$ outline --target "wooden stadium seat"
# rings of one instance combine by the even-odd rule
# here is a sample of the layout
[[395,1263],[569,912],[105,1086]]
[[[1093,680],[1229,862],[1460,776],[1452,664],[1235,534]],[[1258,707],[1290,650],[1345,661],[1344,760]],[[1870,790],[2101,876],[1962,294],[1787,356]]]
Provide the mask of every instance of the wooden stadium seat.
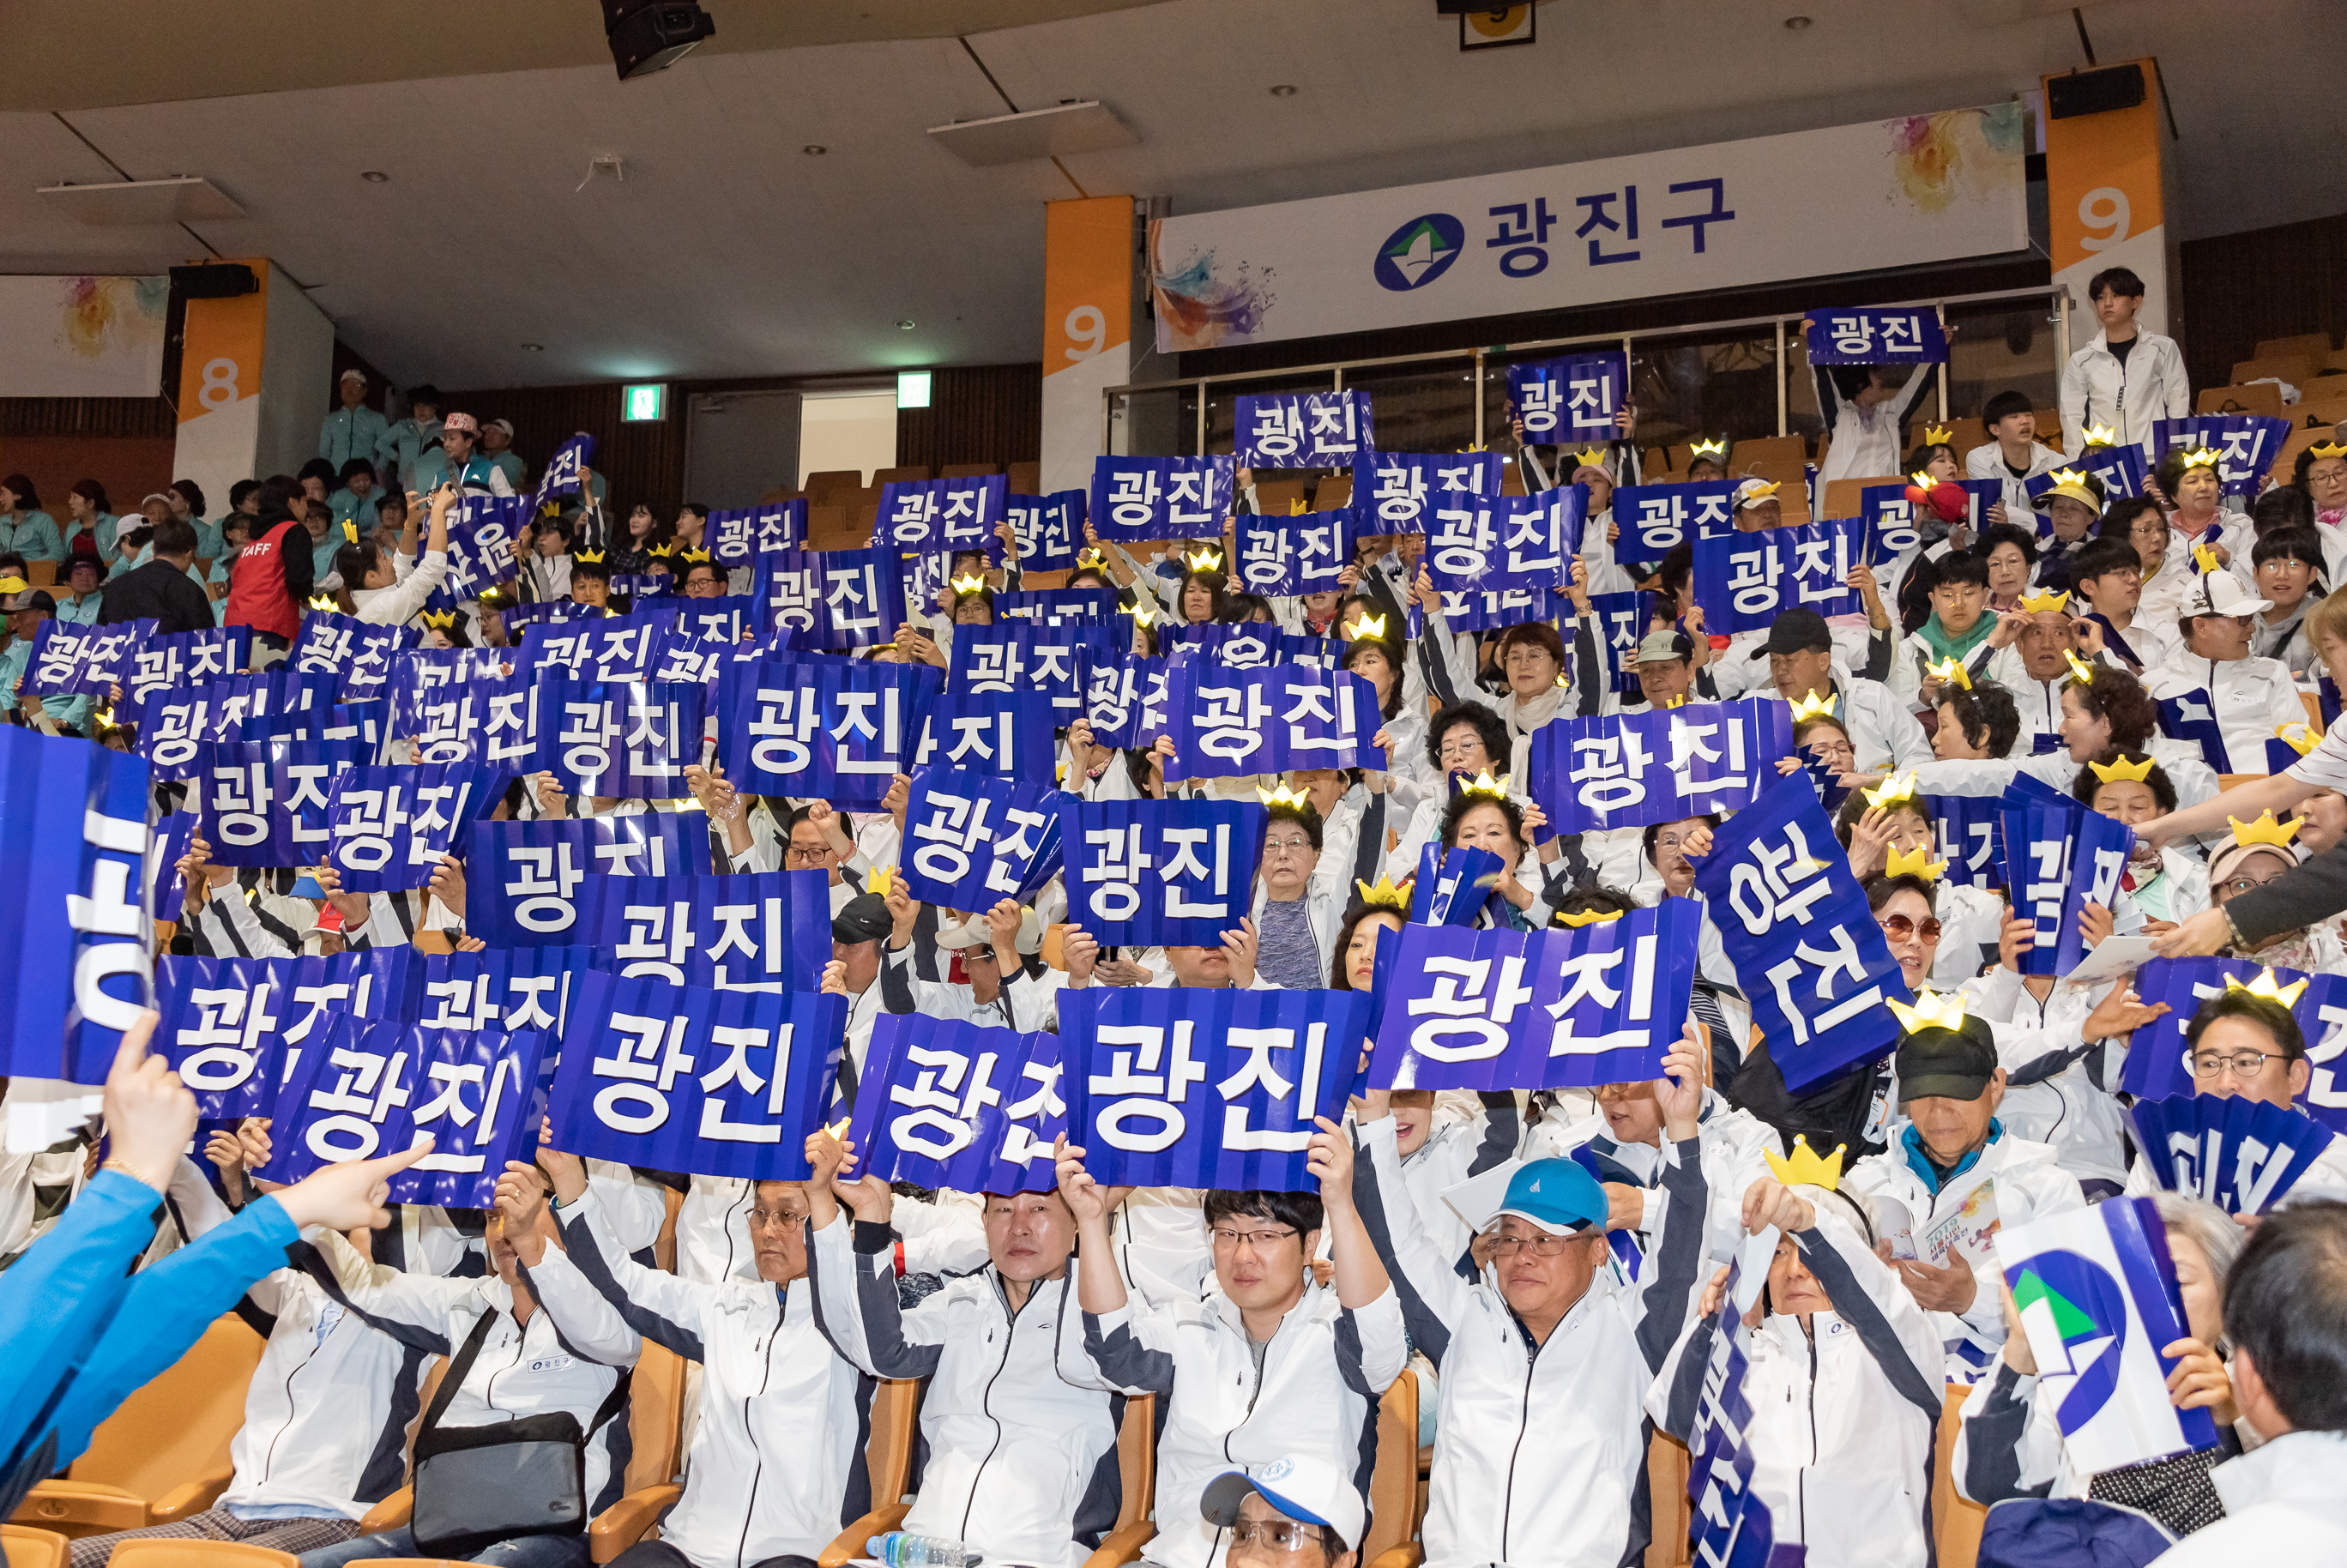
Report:
[[1259,512],[1267,516],[1287,515],[1295,503],[1307,503],[1307,482],[1300,479],[1258,479],[1255,484],[1255,503]]
[[892,482],[927,482],[933,477],[927,466],[900,466],[876,470],[872,481],[872,488]]
[[2267,774],[2260,772],[2250,773],[2229,773],[2218,775],[2220,793],[2243,784],[2259,782],[2268,777]]
[[1862,491],[1869,487],[1908,483],[1902,476],[1892,475],[1882,477],[1859,477],[1829,481],[1824,487],[1823,518],[1855,518],[1860,516]]
[[2235,363],[2229,382],[2237,385],[2268,377],[2274,377],[2301,390],[2311,378],[2320,361],[2306,355],[2268,358],[2262,357]]
[[371,1568],[473,1568],[468,1560],[457,1560],[423,1557],[387,1557],[367,1560]]
[[0,1524],[0,1557],[4,1557],[7,1568],[66,1568],[70,1546],[67,1538],[55,1532],[14,1524]]
[[[397,1528],[411,1522],[413,1501],[412,1485],[403,1485],[369,1510],[360,1520],[360,1533],[370,1534]],[[419,1389],[417,1409],[429,1409],[448,1364],[446,1358],[434,1358]],[[405,1439],[405,1456],[411,1466],[415,1423],[412,1423]]]
[[1155,1395],[1127,1399],[1118,1440],[1122,1500],[1115,1525],[1087,1560],[1084,1568],[1112,1568],[1139,1559],[1157,1531],[1153,1520],[1155,1468]]
[[812,505],[831,504],[835,492],[860,490],[863,486],[863,475],[859,470],[844,471],[818,471],[808,474],[805,482],[805,492]]
[[1969,1385],[1951,1384],[1946,1389],[1936,1436],[1936,1452],[1931,1503],[1937,1568],[1974,1568],[1986,1515],[1985,1506],[1963,1499],[1954,1489],[1952,1468],[1953,1450],[1961,1430],[1960,1410],[1972,1391]]
[[2060,452],[2064,445],[2063,426],[2058,408],[2040,408],[2033,411],[2038,442]]
[[[1641,473],[1648,476],[1686,466],[1687,447],[1683,445],[1676,447],[1667,446],[1648,447],[1643,451],[1641,460]],[[1646,483],[1662,482],[1648,477]]]
[[31,588],[52,588],[57,580],[58,562],[47,560],[27,561],[26,569],[26,580]]
[[1731,471],[1738,475],[1753,472],[1756,465],[1768,466],[1791,465],[1797,472],[1809,459],[1804,438],[1799,436],[1739,438],[1732,444],[1729,456]]
[[2334,426],[2325,424],[2294,429],[2285,440],[2269,471],[2277,483],[2287,483],[2291,479],[2299,454],[2311,446],[2335,443],[2337,439]]
[[1007,466],[1008,489],[1013,494],[1037,494],[1041,484],[1040,462],[1015,462]]
[[2347,372],[2347,350],[2332,350],[2323,355],[2317,366],[2318,371],[2326,370]]
[[138,1539],[118,1543],[109,1563],[122,1568],[298,1568],[299,1559],[292,1553],[248,1543],[206,1540],[164,1539]]
[[2347,422],[2347,396],[2338,397],[2326,396],[2319,399],[2307,398],[2288,410],[2294,425],[2301,426],[2332,428]]
[[[1951,432],[1950,444],[1960,463],[1972,449],[1989,444],[1991,440],[1983,422],[1979,417],[1963,417],[1946,422]],[[1913,444],[1921,445],[1921,436],[1918,433]],[[1928,429],[1932,421],[1920,422]]]
[[1320,479],[1316,486],[1311,503],[1312,510],[1323,511],[1342,509],[1349,506],[1353,483],[1350,475],[1332,475]]
[[2307,714],[2307,723],[2319,734],[2322,733],[2323,727],[2321,712],[2321,702],[2318,694],[2301,692],[2301,702]]
[[67,1478],[36,1483],[12,1521],[76,1538],[179,1521],[213,1505],[232,1477],[229,1443],[242,1423],[247,1388],[263,1348],[263,1340],[239,1318],[227,1315],[217,1320],[179,1360],[130,1396],[94,1432],[89,1449],[71,1464]]
[[1504,464],[1501,472],[1501,495],[1522,497],[1526,492],[1523,473],[1520,464],[1510,462]]
[[591,1562],[605,1564],[633,1545],[681,1496],[682,1488],[672,1481],[681,1468],[680,1444],[686,1362],[666,1348],[646,1339],[635,1368],[629,1397],[631,1452],[623,1481],[623,1496],[591,1521],[588,1532]]
[[1645,1568],[1678,1568],[1690,1561],[1691,1504],[1687,1494],[1691,1458],[1684,1443],[1658,1429],[1650,1439],[1647,1466],[1651,1508],[1651,1535],[1645,1560]]
[[1369,1522],[1358,1556],[1362,1568],[1418,1568],[1425,1554],[1417,1538],[1420,1521],[1418,1455],[1419,1380],[1406,1369],[1386,1391],[1378,1405],[1376,1455],[1369,1487]]
[[818,1555],[818,1568],[837,1568],[865,1554],[867,1539],[898,1528],[909,1509],[908,1487],[912,1458],[917,1439],[921,1383],[919,1379],[894,1379],[878,1382],[872,1403],[866,1458],[871,1483],[872,1511],[847,1527]]
[[938,470],[938,477],[944,478],[990,477],[1003,472],[999,465],[989,463],[945,465]]
[[2260,360],[2280,358],[2310,358],[2320,364],[2333,353],[2332,335],[2324,331],[2280,338],[2260,340],[2255,347],[2255,357]]
[[2240,384],[2205,388],[2197,395],[2195,411],[2200,414],[2225,414],[2237,413],[2280,417],[2284,413],[2280,386],[2270,382],[2251,385]]

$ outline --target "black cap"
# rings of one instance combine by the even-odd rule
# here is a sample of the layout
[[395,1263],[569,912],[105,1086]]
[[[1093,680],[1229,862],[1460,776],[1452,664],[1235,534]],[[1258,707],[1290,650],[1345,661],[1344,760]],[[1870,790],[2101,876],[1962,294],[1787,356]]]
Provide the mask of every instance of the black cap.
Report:
[[1824,618],[1815,610],[1803,608],[1795,608],[1782,611],[1772,623],[1768,639],[1748,656],[1753,659],[1808,651],[1830,650],[1832,643],[1829,630]]
[[892,933],[894,922],[884,899],[877,894],[864,892],[850,899],[832,919],[832,932],[835,941],[852,944],[883,939]]
[[1901,1037],[1894,1060],[1901,1105],[1917,1097],[1942,1097],[1964,1101],[1977,1100],[1985,1092],[1999,1065],[1997,1050],[1988,1023],[1967,1016],[1959,1030],[1932,1025]]
[[56,608],[54,598],[46,591],[40,589],[32,589],[14,597],[9,605],[9,613],[35,610],[48,614],[54,614]]

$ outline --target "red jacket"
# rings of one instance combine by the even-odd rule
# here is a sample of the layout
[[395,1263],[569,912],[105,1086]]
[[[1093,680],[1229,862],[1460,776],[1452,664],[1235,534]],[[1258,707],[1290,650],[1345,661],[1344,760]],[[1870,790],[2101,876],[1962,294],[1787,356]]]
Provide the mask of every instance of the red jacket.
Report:
[[302,536],[297,547],[303,552],[302,568],[309,568],[307,530],[300,521],[289,520],[275,527],[257,541],[243,548],[231,569],[230,591],[223,625],[241,625],[290,641],[299,633],[301,611],[292,600],[286,576],[285,542],[290,533]]

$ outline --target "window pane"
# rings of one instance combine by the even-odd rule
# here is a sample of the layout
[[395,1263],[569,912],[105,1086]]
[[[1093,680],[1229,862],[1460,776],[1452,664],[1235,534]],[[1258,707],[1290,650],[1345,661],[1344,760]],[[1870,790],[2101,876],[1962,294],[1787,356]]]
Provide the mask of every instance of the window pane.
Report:
[[1110,455],[1162,457],[1195,454],[1197,392],[1195,385],[1184,384],[1133,393],[1112,395],[1108,451]]

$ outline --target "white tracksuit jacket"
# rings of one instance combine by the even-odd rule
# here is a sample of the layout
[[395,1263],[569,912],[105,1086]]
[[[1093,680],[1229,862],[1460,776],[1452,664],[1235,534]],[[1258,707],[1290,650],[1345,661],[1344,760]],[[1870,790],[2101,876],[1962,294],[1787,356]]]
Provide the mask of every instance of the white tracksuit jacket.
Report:
[[643,1337],[702,1367],[699,1407],[682,1499],[661,1522],[661,1538],[701,1568],[743,1568],[781,1554],[814,1558],[871,1505],[869,1474],[861,1459],[874,1383],[834,1352],[815,1326],[813,1285],[804,1277],[782,1288],[753,1279],[698,1283],[634,1263],[615,1236],[595,1193],[557,1212],[572,1268],[532,1271],[549,1313],[562,1322],[605,1303]]
[[920,1491],[902,1526],[907,1532],[962,1542],[989,1561],[1051,1568],[1077,1568],[1115,1522],[1122,1494],[1116,1442],[1124,1400],[1103,1384],[1082,1350],[1071,1259],[1066,1278],[1036,1282],[1023,1308],[1013,1313],[994,1268],[958,1278],[909,1310],[900,1310],[893,1265],[894,1234],[887,1225],[856,1223],[844,1214],[811,1235],[808,1255],[819,1327],[841,1356],[876,1378],[929,1378],[920,1416],[927,1457]]
[[[1813,1314],[1807,1332],[1798,1316],[1770,1315],[1752,1332],[1743,1392],[1752,1410],[1745,1439],[1756,1460],[1751,1489],[1771,1511],[1777,1541],[1804,1542],[1813,1568],[1924,1568],[1932,1552],[1922,1521],[1932,1485],[1936,1427],[1944,1395],[1938,1333],[1900,1279],[1826,1199],[1819,1202],[1815,1226],[1793,1236],[1795,1245],[1837,1310]],[[1716,1330],[1716,1319],[1697,1317],[1681,1337],[1648,1398],[1647,1408],[1659,1425],[1684,1440],[1692,1428]]]
[[[1491,1280],[1470,1284],[1429,1243],[1406,1193],[1391,1119],[1386,1117],[1360,1131],[1356,1203],[1396,1285],[1413,1342],[1440,1372],[1439,1423],[1423,1533],[1427,1568],[1536,1562],[1547,1568],[1614,1568],[1644,1542],[1631,1539],[1647,1451],[1642,1400],[1685,1317],[1702,1255],[1702,1225],[1666,1225],[1634,1286],[1603,1265],[1586,1292],[1537,1348]],[[1706,1193],[1696,1145],[1671,1144],[1664,1157],[1672,1215],[1704,1213]]]
[[1401,1311],[1393,1288],[1358,1312],[1344,1309],[1333,1289],[1307,1284],[1302,1300],[1286,1315],[1266,1348],[1259,1378],[1239,1309],[1210,1276],[1200,1296],[1155,1307],[1134,1296],[1114,1313],[1083,1314],[1083,1349],[1103,1380],[1131,1394],[1154,1393],[1168,1400],[1157,1443],[1156,1535],[1146,1549],[1149,1561],[1174,1568],[1205,1568],[1225,1559],[1228,1534],[1202,1518],[1199,1501],[1207,1483],[1221,1471],[1298,1454],[1318,1456],[1349,1477],[1365,1499],[1375,1458],[1377,1401],[1405,1366],[1408,1354]]
[[2084,429],[2089,425],[2112,426],[2120,442],[2148,446],[2157,421],[2187,416],[2191,411],[2191,395],[2185,364],[2175,340],[2138,328],[2136,343],[2124,364],[2109,350],[2106,333],[2098,331],[2091,342],[2073,353],[2060,375],[2057,394],[2065,454],[2084,451]]

